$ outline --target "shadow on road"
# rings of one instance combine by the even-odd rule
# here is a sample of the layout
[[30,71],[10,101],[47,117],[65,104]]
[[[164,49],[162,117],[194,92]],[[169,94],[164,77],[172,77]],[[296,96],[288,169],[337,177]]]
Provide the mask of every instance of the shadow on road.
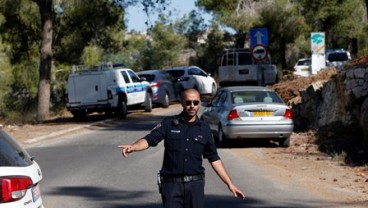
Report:
[[[161,208],[162,206],[160,197],[157,192],[157,202],[145,202],[145,199],[150,198],[152,199],[152,192],[148,191],[116,190],[101,187],[83,186],[73,186],[71,187],[61,187],[55,188],[53,192],[45,193],[45,196],[49,195],[60,196],[67,196],[75,198],[80,198],[79,201],[89,201],[85,204],[93,204],[93,207],[116,208]],[[314,207],[335,207],[336,205],[321,203],[321,201],[313,201],[302,199],[299,200],[278,202],[248,197],[244,200],[241,200],[230,195],[226,196],[212,195],[206,195],[205,208],[227,208],[272,207],[278,207],[293,208],[297,207],[301,208]],[[348,206],[353,204],[344,204]]]

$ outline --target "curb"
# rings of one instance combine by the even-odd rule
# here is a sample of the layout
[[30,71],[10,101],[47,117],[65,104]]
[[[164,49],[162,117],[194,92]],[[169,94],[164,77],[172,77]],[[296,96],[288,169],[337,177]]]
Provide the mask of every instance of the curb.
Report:
[[76,127],[63,130],[57,131],[59,132],[54,132],[50,134],[41,136],[26,140],[22,143],[27,144],[33,144],[44,140],[49,139],[53,137],[57,137],[62,135],[68,133],[85,128],[86,128],[100,124],[102,124],[112,120],[113,119],[108,119],[106,120],[100,121],[89,124],[84,125]]

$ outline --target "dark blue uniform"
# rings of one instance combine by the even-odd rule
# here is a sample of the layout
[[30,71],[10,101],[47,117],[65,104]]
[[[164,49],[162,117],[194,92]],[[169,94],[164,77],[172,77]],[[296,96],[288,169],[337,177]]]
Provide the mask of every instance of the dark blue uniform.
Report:
[[207,158],[210,163],[221,159],[218,155],[211,131],[207,123],[199,119],[192,123],[187,123],[181,114],[175,116],[167,117],[148,134],[145,138],[150,146],[156,146],[160,141],[164,140],[164,144],[165,148],[163,164],[160,173],[162,177],[162,193],[163,204],[165,208],[178,208],[182,207],[193,208],[202,208],[204,205],[204,168],[202,165],[203,158]]

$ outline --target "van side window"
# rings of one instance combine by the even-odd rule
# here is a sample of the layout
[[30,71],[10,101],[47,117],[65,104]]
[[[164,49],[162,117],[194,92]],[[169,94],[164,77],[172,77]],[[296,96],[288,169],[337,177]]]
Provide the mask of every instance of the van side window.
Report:
[[251,65],[253,64],[251,55],[250,53],[240,52],[238,54],[238,65]]
[[234,53],[228,53],[227,56],[228,56],[227,65],[234,65],[235,61],[234,60]]
[[227,53],[226,53],[223,55],[222,66],[231,66],[236,64],[236,58],[237,58],[233,52],[229,52]]
[[126,71],[121,71],[121,73],[124,79],[125,83],[128,83],[126,84],[130,83],[131,83],[131,82],[128,75]]

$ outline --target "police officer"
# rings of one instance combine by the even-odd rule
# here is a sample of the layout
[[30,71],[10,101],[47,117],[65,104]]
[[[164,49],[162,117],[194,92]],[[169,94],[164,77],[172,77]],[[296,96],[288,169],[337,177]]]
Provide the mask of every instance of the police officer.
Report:
[[211,131],[208,124],[198,118],[197,113],[201,104],[200,95],[196,89],[188,89],[183,92],[182,97],[182,101],[183,110],[181,114],[164,118],[149,134],[130,145],[119,145],[123,156],[127,157],[129,153],[144,150],[152,146],[156,146],[160,141],[164,140],[165,147],[163,164],[160,173],[161,186],[160,190],[164,208],[204,208],[204,169],[202,165],[202,157],[207,158],[214,170],[229,189],[235,197],[245,198],[245,195],[232,183],[218,154],[214,142]]

